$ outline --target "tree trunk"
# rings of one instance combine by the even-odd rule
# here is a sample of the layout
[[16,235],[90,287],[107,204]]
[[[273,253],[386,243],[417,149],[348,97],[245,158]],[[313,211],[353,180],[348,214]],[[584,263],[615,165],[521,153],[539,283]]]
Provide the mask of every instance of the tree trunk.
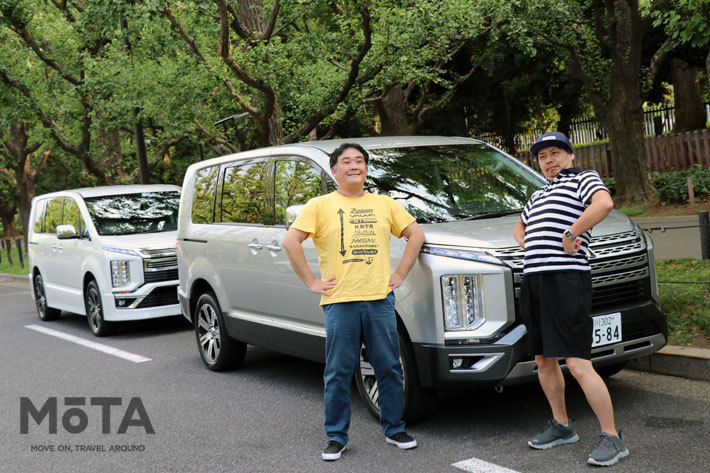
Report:
[[94,147],[97,154],[103,155],[102,162],[102,167],[109,170],[113,176],[125,177],[125,173],[123,167],[123,157],[121,147],[119,130],[116,128],[109,129],[101,125],[97,130],[94,140]]
[[139,110],[137,107],[133,109],[134,131],[134,135],[136,143],[137,157],[139,169],[140,180],[141,184],[150,184],[150,173],[148,169],[147,154],[144,133],[142,122],[139,114]]
[[9,239],[13,239],[17,236],[17,232],[14,221],[15,209],[16,208],[5,205],[0,207],[0,221],[3,227],[4,233],[3,237]]
[[[267,26],[263,17],[263,2],[260,0],[239,0],[237,7],[237,13],[241,24],[255,37],[266,32]],[[268,139],[262,144],[266,146],[280,144],[283,140],[284,134],[280,118],[280,104],[276,95],[273,112],[269,115],[266,123],[259,126],[263,131],[268,132]],[[270,62],[269,58],[264,59]]]
[[397,86],[393,86],[383,97],[375,102],[375,107],[381,121],[381,136],[401,136],[414,135],[417,130],[417,125],[409,123],[407,119],[408,104],[403,90]]
[[19,121],[11,123],[10,134],[12,138],[5,141],[4,145],[11,157],[11,161],[8,164],[15,174],[17,194],[17,211],[19,209],[21,225],[26,235],[31,201],[36,194],[35,187],[35,180],[45,163],[50,151],[46,151],[45,157],[37,168],[33,169],[31,163],[31,153],[39,146],[28,147],[29,138],[28,133],[29,124]]
[[599,90],[590,82],[585,82],[596,116],[607,132],[611,154],[611,165],[616,184],[615,204],[620,207],[641,203],[656,203],[658,199],[651,179],[645,145],[644,128],[641,87],[639,77],[641,70],[641,53],[642,25],[637,3],[633,1],[614,0],[613,2],[599,2],[597,6],[611,9],[605,13],[601,10],[596,17],[601,18],[606,15],[606,23],[597,27],[597,34],[605,34],[599,41],[606,43],[611,65],[608,81],[608,96]]
[[611,165],[616,186],[615,204],[619,207],[627,206],[644,202],[655,202],[657,198],[652,182],[646,154],[643,121],[643,112],[637,80],[633,80],[637,93],[634,98],[627,93],[633,89],[632,84],[618,87],[617,91],[612,93],[612,97],[606,113],[600,120],[609,135],[609,143],[611,151]]
[[675,114],[676,118],[675,122],[674,131],[678,133],[705,128],[705,116],[704,105],[702,99],[698,72],[698,68],[689,64],[680,58],[675,57],[671,59],[671,75],[674,91]]

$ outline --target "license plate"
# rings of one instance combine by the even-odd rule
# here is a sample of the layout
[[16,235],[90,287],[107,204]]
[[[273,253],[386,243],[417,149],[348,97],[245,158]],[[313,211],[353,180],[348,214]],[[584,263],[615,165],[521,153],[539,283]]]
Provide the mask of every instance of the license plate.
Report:
[[593,317],[593,334],[592,347],[602,346],[623,341],[622,340],[622,336],[621,313],[615,313]]

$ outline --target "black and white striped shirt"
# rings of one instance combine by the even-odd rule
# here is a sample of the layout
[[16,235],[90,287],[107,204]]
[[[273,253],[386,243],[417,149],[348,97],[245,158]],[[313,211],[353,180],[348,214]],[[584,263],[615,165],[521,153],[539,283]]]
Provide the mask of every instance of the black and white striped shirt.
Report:
[[591,195],[600,190],[607,190],[596,171],[584,171],[580,168],[574,167],[561,170],[554,180],[544,187],[534,192],[522,212],[521,219],[525,227],[524,245],[525,243],[524,274],[552,271],[574,270],[583,271],[591,271],[586,254],[591,237],[591,229],[578,236],[583,241],[579,250],[576,254],[569,254],[564,251],[562,244],[563,232],[575,223],[590,203]]

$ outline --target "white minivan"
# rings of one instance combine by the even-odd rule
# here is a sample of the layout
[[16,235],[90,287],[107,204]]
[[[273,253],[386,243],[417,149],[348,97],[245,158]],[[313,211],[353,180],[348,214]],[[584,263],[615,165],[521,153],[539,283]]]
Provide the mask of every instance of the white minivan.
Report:
[[177,296],[178,275],[176,255],[176,234],[180,187],[171,185],[126,185],[76,189],[40,195],[32,200],[28,229],[29,276],[31,291],[41,320],[48,321],[58,318],[62,310],[87,316],[89,326],[96,337],[110,333],[111,322],[145,319],[181,314]]

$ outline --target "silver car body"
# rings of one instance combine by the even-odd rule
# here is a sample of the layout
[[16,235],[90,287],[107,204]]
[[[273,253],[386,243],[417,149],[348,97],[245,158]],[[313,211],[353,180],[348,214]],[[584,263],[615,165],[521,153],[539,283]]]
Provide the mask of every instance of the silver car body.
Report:
[[[520,214],[421,225],[427,238],[418,260],[402,286],[396,290],[396,311],[414,353],[419,382],[423,388],[508,385],[537,379],[534,363],[526,352],[526,330],[516,317],[517,297],[522,276],[522,251],[513,238],[512,230]],[[190,166],[185,175],[178,227],[179,296],[184,316],[194,322],[195,300],[206,291],[213,291],[225,316],[228,334],[239,341],[315,360],[322,360],[325,335],[322,309],[318,308],[319,297],[307,290],[292,269],[281,243],[288,228],[281,222],[259,224],[196,222],[191,218],[197,175],[209,167],[221,177],[227,166],[262,159],[270,173],[269,187],[274,185],[273,161],[282,157],[296,157],[320,169],[334,184],[329,165],[329,154],[343,142],[356,142],[376,154],[377,150],[431,146],[486,145],[475,139],[440,137],[381,137],[312,142],[260,149],[207,160]],[[667,330],[665,318],[659,309],[651,241],[628,217],[616,211],[594,229],[590,256],[595,287],[600,301],[592,315],[621,312],[625,340],[593,349],[593,361],[597,367],[615,364],[654,352],[666,343]],[[446,330],[442,279],[449,275],[469,275],[476,279],[481,297],[482,319],[464,330]],[[318,276],[318,258],[310,238],[302,244],[311,269]],[[543,176],[501,151],[491,147],[509,161],[507,165],[521,168],[544,184]],[[397,267],[405,241],[391,238],[392,267]],[[617,283],[626,284],[625,293],[616,294]],[[220,194],[218,182],[215,194]]]

